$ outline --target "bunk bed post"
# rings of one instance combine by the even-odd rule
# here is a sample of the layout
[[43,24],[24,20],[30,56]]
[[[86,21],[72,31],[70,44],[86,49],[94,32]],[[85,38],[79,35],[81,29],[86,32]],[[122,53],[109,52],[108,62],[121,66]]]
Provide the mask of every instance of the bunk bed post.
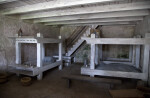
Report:
[[[43,66],[43,62],[44,54],[43,55],[44,51],[43,43],[37,43],[37,67],[42,67]],[[39,69],[39,75],[37,77],[38,80],[42,80],[43,75],[42,71],[41,73]],[[37,37],[42,37],[43,39],[43,35],[41,33],[37,33]]]
[[[62,42],[60,42],[59,45],[59,61],[61,61],[61,65],[59,65],[59,70],[62,70]],[[59,39],[61,39],[61,36],[59,36]]]
[[99,52],[100,58],[99,56],[100,60],[101,62],[103,58],[103,52],[102,48],[103,50],[102,45],[99,45]]
[[[91,56],[90,69],[95,69],[95,44],[91,44]],[[91,34],[91,38],[95,38],[95,34]]]
[[16,64],[21,64],[21,43],[20,43],[16,41],[15,46],[16,44]]
[[[145,73],[146,78],[142,80],[145,81],[147,82],[148,80],[148,75],[149,71],[148,73],[149,65],[149,59],[150,49],[150,45],[148,44],[147,43],[144,47],[144,52],[143,65],[143,73]],[[145,36],[145,38],[150,38],[150,33],[146,33]]]
[[[135,53],[136,51],[135,64],[136,68],[139,68],[140,62],[140,53],[141,55],[140,50],[141,46],[140,45],[136,45],[136,48]],[[137,35],[137,38],[141,38],[141,36],[139,35]]]
[[[133,50],[132,55],[132,65],[135,66],[135,62],[136,50],[135,52],[136,48],[136,45],[133,45],[133,49],[132,52]],[[133,37],[136,38],[136,36]]]
[[[41,43],[37,43],[37,67],[42,67],[42,44]],[[39,71],[39,75],[37,77],[38,80],[42,80],[43,73]]]
[[129,47],[129,62],[132,62],[132,58],[133,46],[131,44]]

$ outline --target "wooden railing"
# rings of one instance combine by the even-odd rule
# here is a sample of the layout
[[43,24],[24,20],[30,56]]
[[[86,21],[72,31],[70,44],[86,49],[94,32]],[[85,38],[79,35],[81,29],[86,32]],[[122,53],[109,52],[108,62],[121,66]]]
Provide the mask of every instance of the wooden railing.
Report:
[[76,42],[78,41],[85,32],[87,30],[88,26],[79,26],[81,27],[77,27],[74,31],[66,40],[66,53],[67,51],[67,50],[71,48],[75,43]]

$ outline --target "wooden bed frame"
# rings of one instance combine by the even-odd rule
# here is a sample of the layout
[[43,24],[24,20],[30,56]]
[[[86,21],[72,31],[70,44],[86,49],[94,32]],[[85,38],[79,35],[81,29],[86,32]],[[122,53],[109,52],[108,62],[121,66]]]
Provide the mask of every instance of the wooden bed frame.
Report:
[[[95,75],[104,76],[119,77],[128,78],[141,79],[145,81],[149,80],[148,79],[148,75],[149,61],[150,45],[150,33],[146,33],[145,38],[95,38],[95,34],[91,34],[91,38],[83,37],[81,38],[84,40],[89,44],[91,45],[91,52],[90,65],[89,67],[83,66],[81,69],[81,74],[85,75],[89,75],[94,77]],[[131,45],[139,47],[141,45],[145,46],[144,47],[143,63],[142,67],[142,71],[140,72],[130,72],[118,71],[106,70],[102,70],[96,69],[95,61],[97,53],[96,55],[95,51],[96,53],[96,45],[98,44],[103,45],[103,44],[120,45]],[[139,61],[135,61],[136,63],[136,67],[134,64],[133,66],[137,68],[141,68],[140,67]],[[138,49],[136,54],[138,55],[135,60],[140,58],[139,56],[140,56],[138,52],[139,51]]]
[[[14,73],[27,75],[32,76],[37,76],[37,79],[40,80],[41,80],[43,76],[43,72],[45,71],[53,68],[59,66],[59,70],[63,69],[62,68],[62,43],[61,36],[59,36],[59,39],[45,38],[43,38],[41,34],[37,34],[37,37],[10,37],[15,40],[16,50],[16,65],[10,66],[8,67],[10,71],[14,72]],[[21,44],[23,43],[33,43],[37,45],[37,58],[36,67],[32,68],[34,67],[24,67],[26,66],[22,65],[21,60]],[[59,55],[58,60],[55,62],[50,64],[44,65],[43,60],[45,57],[45,50],[44,43],[58,43],[59,45],[59,52],[58,50]]]

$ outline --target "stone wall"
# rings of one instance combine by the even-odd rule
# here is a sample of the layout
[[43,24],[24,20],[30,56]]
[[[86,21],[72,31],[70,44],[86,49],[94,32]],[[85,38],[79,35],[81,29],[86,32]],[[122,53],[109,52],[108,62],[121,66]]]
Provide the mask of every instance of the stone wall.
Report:
[[66,45],[65,40],[70,37],[70,36],[77,27],[75,26],[62,26],[60,29],[60,35],[62,36],[63,44],[63,54],[65,54],[65,49]]
[[[26,23],[20,20],[16,19],[12,17],[8,17],[0,16],[0,70],[5,70],[7,67],[7,65],[11,65],[15,64],[15,45],[14,41],[9,38],[9,37],[13,36],[17,33],[20,28],[22,29],[24,37],[25,36],[36,36],[36,33],[40,32],[41,33],[45,36],[43,37],[58,38],[60,32],[60,28],[53,28],[49,26],[45,26],[40,24],[36,24]],[[36,60],[36,45],[32,44],[23,44],[22,47],[22,61],[32,60]],[[52,44],[47,44],[46,47],[46,55],[53,56],[51,55],[56,55],[58,50],[57,48],[58,46],[57,44],[51,45]]]
[[[132,38],[134,33],[134,29],[136,29],[132,26],[103,26],[101,29],[101,37],[104,38]],[[103,45],[103,56],[104,58],[108,57],[117,58],[121,56],[119,55],[128,55],[129,51],[129,46],[121,45]],[[86,45],[82,48],[80,49],[82,50],[78,51],[78,53],[76,55],[76,61],[78,62],[82,62],[80,63],[84,62],[85,57],[86,58],[90,59],[90,45]]]

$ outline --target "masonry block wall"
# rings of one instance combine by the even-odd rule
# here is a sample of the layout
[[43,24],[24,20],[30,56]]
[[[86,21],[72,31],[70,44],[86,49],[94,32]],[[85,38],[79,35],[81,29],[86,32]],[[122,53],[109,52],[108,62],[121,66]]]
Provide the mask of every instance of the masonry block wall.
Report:
[[[0,70],[5,70],[7,69],[7,65],[13,65],[15,62],[15,43],[9,38],[7,37],[11,37],[13,36],[17,33],[20,28],[22,29],[24,37],[25,36],[36,36],[36,33],[40,32],[41,33],[45,36],[43,37],[58,38],[60,32],[60,28],[55,28],[50,26],[46,26],[39,24],[37,24],[27,23],[12,17],[8,17],[0,16]],[[33,44],[29,45],[23,45],[22,48],[22,55],[23,53],[22,59],[23,61],[36,59],[36,45],[32,45]],[[58,53],[57,50],[58,45],[56,44],[52,45],[46,45],[47,49],[46,50],[46,55],[50,56],[55,55]],[[51,52],[52,51],[54,52]]]

